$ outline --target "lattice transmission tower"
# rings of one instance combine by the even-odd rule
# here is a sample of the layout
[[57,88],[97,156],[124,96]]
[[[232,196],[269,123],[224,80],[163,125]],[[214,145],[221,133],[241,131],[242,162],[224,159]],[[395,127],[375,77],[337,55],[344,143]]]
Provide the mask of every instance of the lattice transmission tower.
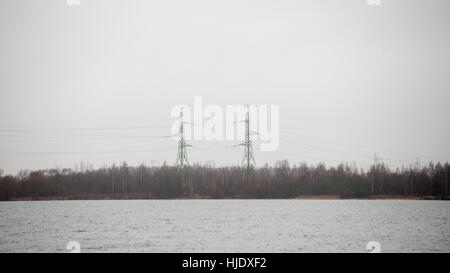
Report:
[[252,139],[251,140],[250,124],[249,105],[246,105],[247,109],[245,122],[245,139],[244,143],[239,144],[245,147],[243,161],[242,159],[242,164],[243,166],[246,162],[247,181],[251,180],[250,179],[252,164],[253,162],[253,167],[256,167],[256,164],[253,152]]
[[184,125],[185,123],[183,117],[183,108],[181,108],[180,115],[179,137],[178,146],[178,151],[177,156],[176,163],[178,166],[179,172],[182,182],[183,183],[184,183],[185,173],[186,166],[189,166],[189,161],[188,163],[186,148],[192,146],[185,142],[184,131]]

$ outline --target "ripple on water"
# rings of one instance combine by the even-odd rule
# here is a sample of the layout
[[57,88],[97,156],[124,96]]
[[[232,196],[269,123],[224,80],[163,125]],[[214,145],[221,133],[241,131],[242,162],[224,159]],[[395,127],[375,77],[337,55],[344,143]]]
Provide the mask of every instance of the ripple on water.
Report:
[[[383,252],[450,252],[450,227],[448,202],[438,201],[396,200],[204,200],[113,200],[109,201],[91,201],[89,206],[84,205],[86,201],[10,202],[3,204],[0,208],[1,221],[0,228],[1,241],[0,252],[64,252],[67,242],[78,239],[84,252],[207,252],[211,251],[232,252],[270,252],[274,251],[303,252],[366,252],[365,248],[368,241],[379,241]],[[44,218],[40,212],[47,211]]]

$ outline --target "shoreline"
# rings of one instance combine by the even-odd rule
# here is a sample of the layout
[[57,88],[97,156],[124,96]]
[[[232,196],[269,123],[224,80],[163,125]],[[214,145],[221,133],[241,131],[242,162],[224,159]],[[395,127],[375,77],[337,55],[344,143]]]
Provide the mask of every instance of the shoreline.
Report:
[[434,196],[384,195],[352,196],[330,195],[303,195],[287,198],[254,198],[246,196],[226,197],[199,196],[185,197],[164,197],[158,196],[158,197],[147,194],[141,194],[135,193],[133,194],[79,194],[60,196],[38,197],[30,197],[12,198],[8,200],[1,200],[4,201],[53,201],[76,200],[83,200],[87,201],[92,200],[450,200],[449,196],[442,198]]

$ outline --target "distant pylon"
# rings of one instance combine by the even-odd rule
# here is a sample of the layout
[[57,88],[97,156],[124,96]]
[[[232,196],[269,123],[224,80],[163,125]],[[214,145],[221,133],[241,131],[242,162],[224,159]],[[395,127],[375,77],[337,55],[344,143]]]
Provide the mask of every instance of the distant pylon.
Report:
[[247,109],[245,123],[245,141],[246,142],[239,144],[244,146],[245,148],[244,155],[242,163],[242,165],[246,162],[247,177],[247,181],[249,181],[251,172],[251,162],[253,162],[254,168],[256,165],[254,157],[252,142],[250,134],[250,124],[249,109],[249,105],[246,105]]
[[178,164],[179,173],[183,184],[184,182],[184,178],[185,170],[186,166],[190,166],[189,165],[187,158],[186,147],[190,147],[192,145],[186,144],[184,136],[184,123],[185,123],[183,119],[183,108],[181,108],[180,117],[179,137],[178,146],[178,152],[177,157],[176,164]]
[[150,166],[152,167],[156,167],[154,166],[158,167],[160,164],[159,165],[159,160],[151,160],[150,162]]
[[213,160],[209,160],[205,162],[205,166],[209,168],[215,168],[215,161]]
[[375,171],[378,167],[377,168],[378,164],[378,160],[376,152],[374,155],[374,172],[372,173],[371,184],[371,191],[373,195],[374,191],[374,185],[375,175]]

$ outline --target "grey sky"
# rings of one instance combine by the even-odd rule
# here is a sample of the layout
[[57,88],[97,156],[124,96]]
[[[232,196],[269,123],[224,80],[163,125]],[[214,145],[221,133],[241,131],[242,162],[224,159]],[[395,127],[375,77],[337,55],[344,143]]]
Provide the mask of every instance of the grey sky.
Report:
[[[428,161],[448,160],[450,156],[450,50],[450,0],[381,0],[381,6],[368,6],[366,0],[252,1],[171,1],[81,0],[81,6],[68,6],[65,0],[0,0],[0,130],[7,127],[110,128],[153,126],[163,128],[80,131],[63,130],[51,135],[41,130],[0,132],[0,151],[15,151],[0,154],[0,167],[7,173],[15,173],[19,170],[74,166],[81,161],[92,163],[96,167],[126,160],[131,166],[143,161],[160,160],[173,165],[176,155],[176,142],[167,139],[142,137],[168,134],[173,121],[169,114],[174,104],[192,105],[194,96],[202,96],[204,104],[280,104],[280,149],[276,152],[255,152],[257,164],[271,163],[280,159],[289,159],[292,164],[304,161],[312,165],[322,160],[331,166],[341,162],[355,162],[358,166],[368,167],[375,153],[393,168],[414,162],[418,156],[422,164]],[[211,148],[225,143],[195,142],[198,147],[210,148],[188,150],[190,162],[216,161],[216,165],[232,165],[241,163],[243,148]],[[104,151],[109,153],[44,153],[43,152],[93,152]]]

